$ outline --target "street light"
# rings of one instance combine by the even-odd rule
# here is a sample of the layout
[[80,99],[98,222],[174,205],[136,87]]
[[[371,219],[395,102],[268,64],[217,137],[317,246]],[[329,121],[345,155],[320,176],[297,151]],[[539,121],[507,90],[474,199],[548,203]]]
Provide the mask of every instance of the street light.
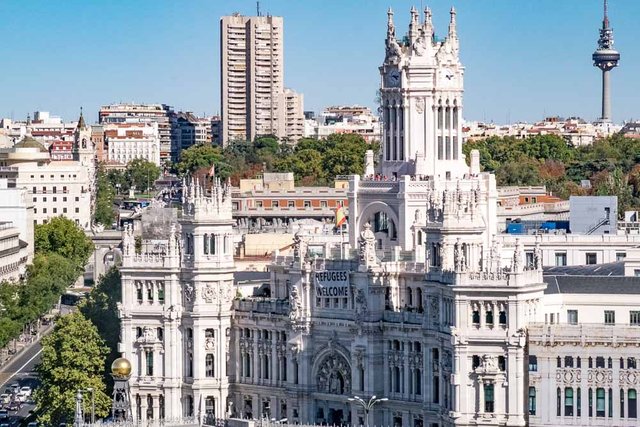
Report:
[[90,387],[85,390],[91,393],[91,423],[92,425],[95,424],[95,397],[94,388]]
[[378,398],[374,395],[367,401],[366,401],[356,395],[352,398],[348,398],[348,401],[357,403],[362,406],[365,413],[365,427],[369,427],[369,420],[368,422],[369,411],[377,404],[388,400],[388,398]]

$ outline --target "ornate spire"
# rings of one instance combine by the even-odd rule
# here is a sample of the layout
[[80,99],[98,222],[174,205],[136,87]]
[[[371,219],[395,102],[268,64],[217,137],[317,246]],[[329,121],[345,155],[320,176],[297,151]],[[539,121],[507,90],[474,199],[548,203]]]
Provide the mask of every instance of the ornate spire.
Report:
[[424,15],[425,19],[423,28],[426,36],[427,37],[431,40],[433,38],[434,30],[432,19],[432,13],[430,8],[426,7],[424,10]]
[[395,38],[395,27],[393,22],[393,18],[394,14],[392,10],[392,8],[389,8],[387,13],[388,17],[388,21],[387,23],[388,27],[387,38]]
[[412,5],[410,12],[411,18],[410,17],[409,32],[409,39],[412,45],[416,38],[417,38],[419,25],[419,15],[417,10],[414,5],[413,7]]
[[86,127],[86,124],[83,115],[83,109],[84,108],[80,107],[80,116],[78,120],[78,123],[77,127],[78,129],[82,129]]
[[449,38],[457,38],[456,19],[456,12],[454,7],[452,7],[450,11],[450,15],[449,34]]

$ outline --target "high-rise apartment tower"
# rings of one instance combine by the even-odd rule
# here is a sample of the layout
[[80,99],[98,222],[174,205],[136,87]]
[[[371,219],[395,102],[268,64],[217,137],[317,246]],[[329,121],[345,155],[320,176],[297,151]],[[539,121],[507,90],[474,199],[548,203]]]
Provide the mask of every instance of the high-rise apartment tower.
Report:
[[302,97],[289,90],[285,95],[284,84],[283,34],[283,18],[271,16],[248,17],[236,14],[222,17],[220,22],[221,46],[221,96],[222,118],[222,145],[234,140],[253,140],[256,136],[269,135],[296,140],[296,132],[290,131],[298,122],[298,118],[291,118],[287,111],[287,101],[291,102],[292,93],[299,97],[299,104],[302,105]]

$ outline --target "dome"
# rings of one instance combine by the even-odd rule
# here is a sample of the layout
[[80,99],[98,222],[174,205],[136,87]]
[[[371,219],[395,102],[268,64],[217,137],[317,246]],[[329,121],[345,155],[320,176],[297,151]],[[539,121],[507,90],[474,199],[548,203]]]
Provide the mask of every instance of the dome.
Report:
[[48,152],[46,148],[39,142],[31,136],[27,135],[20,141],[14,145],[14,148],[18,149],[19,148],[35,148],[39,150],[41,152]]
[[113,377],[120,379],[124,379],[129,377],[132,369],[131,364],[126,358],[119,358],[113,361],[111,366],[111,370]]

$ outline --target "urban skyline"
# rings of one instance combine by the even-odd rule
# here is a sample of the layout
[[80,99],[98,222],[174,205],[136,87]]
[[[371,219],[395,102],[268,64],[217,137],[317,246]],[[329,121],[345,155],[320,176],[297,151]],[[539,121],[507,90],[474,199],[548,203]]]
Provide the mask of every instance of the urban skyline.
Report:
[[[84,106],[90,121],[95,120],[100,105],[116,102],[160,102],[200,114],[220,113],[219,18],[237,11],[246,15],[255,15],[256,1],[242,0],[229,4],[199,1],[183,5],[164,4],[159,9],[144,1],[124,6],[73,1],[57,5],[48,3],[24,4],[10,1],[4,4],[7,13],[15,18],[0,30],[4,43],[0,52],[10,58],[0,79],[5,95],[0,103],[0,116],[21,118],[36,110],[51,111],[67,120],[75,119],[80,106]],[[440,17],[452,6],[457,7],[463,58],[466,68],[465,119],[500,122],[533,121],[547,115],[576,115],[592,121],[599,117],[600,75],[591,67],[590,55],[594,50],[602,16],[601,1],[583,2],[579,8],[574,2],[542,0],[534,3],[448,1],[421,2],[434,10],[436,32],[440,37],[446,33],[446,22]],[[295,3],[282,0],[261,1],[262,12],[284,17],[286,85],[305,95],[305,109],[317,111],[328,105],[357,104],[373,107],[380,79],[375,70],[380,60],[379,48],[384,43],[375,29],[385,21],[387,6],[394,8],[399,26],[404,26],[409,20],[407,9],[418,1],[394,1],[354,2]],[[640,90],[634,76],[640,62],[640,54],[629,49],[635,26],[632,20],[640,10],[640,3],[611,1],[609,14],[616,36],[616,46],[624,56],[612,82],[613,120],[619,122],[636,117],[633,94]],[[40,66],[24,67],[35,59]],[[71,25],[59,25],[71,17]],[[552,65],[556,74],[548,73]],[[61,50],[71,52],[60,56]]]

